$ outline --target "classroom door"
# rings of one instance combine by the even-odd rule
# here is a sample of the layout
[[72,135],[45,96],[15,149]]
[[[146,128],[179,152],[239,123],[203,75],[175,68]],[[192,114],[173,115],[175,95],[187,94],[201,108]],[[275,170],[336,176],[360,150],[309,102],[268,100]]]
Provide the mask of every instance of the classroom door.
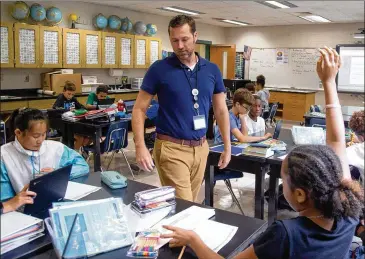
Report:
[[235,63],[236,49],[236,45],[211,45],[210,48],[210,61],[218,65],[223,77],[223,79],[234,79],[235,77]]

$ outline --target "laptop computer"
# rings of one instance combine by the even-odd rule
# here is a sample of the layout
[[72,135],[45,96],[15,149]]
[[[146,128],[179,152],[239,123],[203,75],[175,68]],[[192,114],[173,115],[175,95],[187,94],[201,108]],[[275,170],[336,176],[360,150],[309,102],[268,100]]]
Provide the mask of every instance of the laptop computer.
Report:
[[37,215],[41,214],[46,211],[51,207],[52,202],[62,201],[66,193],[68,183],[70,176],[72,165],[68,165],[68,166],[61,168],[49,173],[35,179],[31,180],[28,190],[36,193],[37,195],[34,199],[34,203],[25,205],[24,209],[24,213],[30,215]]
[[279,137],[282,125],[282,120],[279,120],[276,125],[275,130],[273,135],[273,139],[278,139]]
[[113,103],[114,105],[115,99],[116,98],[110,98],[106,99],[98,100],[97,110],[98,109],[104,109],[109,108]]

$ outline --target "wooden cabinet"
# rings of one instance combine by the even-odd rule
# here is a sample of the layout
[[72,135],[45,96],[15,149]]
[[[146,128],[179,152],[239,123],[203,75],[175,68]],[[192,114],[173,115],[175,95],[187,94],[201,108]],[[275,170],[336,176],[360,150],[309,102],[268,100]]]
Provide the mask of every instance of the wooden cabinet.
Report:
[[125,34],[126,35],[120,35],[119,42],[119,68],[133,68],[136,63],[134,59],[137,56],[135,52],[136,48],[135,47],[135,38],[133,35],[129,35]]
[[149,40],[148,37],[142,36],[135,36],[135,53],[134,64],[134,68],[148,68],[149,66],[149,58],[148,51],[149,53],[148,44]]
[[14,25],[15,37],[14,35],[15,49],[15,67],[22,68],[35,68],[39,67],[39,25],[31,25],[16,23]]
[[63,67],[66,68],[81,68],[82,66],[82,47],[81,43],[82,37],[82,30],[75,29],[71,29],[63,28]]
[[56,99],[55,99],[51,98],[53,99],[33,100],[28,101],[28,106],[29,108],[44,109],[52,109],[54,102],[55,104]]
[[5,23],[1,22],[0,24],[1,32],[1,59],[0,66],[1,68],[10,67],[14,67],[14,51],[13,30],[13,24],[11,23]]
[[315,93],[307,93],[285,92],[276,92],[271,90],[269,103],[279,102],[279,106],[276,118],[277,117],[280,117],[285,120],[299,121],[303,121],[303,116],[315,102]]
[[160,59],[162,59],[162,44],[160,39],[156,38],[149,38],[148,43],[148,49],[149,57],[148,64],[149,66],[153,64],[156,61]]
[[105,68],[118,68],[119,64],[119,56],[120,50],[119,46],[120,38],[120,34],[115,33],[103,32],[102,33],[102,67]]
[[26,109],[28,106],[28,101],[10,101],[8,102],[0,102],[0,111],[3,112],[10,112],[16,109],[23,108],[25,107]]
[[82,67],[89,68],[101,68],[101,32],[95,31],[83,30],[81,42],[82,42]]
[[62,68],[62,29],[58,27],[54,27],[40,26],[40,68]]

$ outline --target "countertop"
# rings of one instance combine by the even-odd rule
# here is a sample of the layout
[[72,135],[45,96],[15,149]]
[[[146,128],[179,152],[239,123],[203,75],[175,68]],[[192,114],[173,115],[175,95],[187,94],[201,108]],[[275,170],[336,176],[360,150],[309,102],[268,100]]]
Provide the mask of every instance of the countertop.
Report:
[[[58,96],[57,94],[53,96],[38,94],[36,92],[26,91],[21,91],[22,93],[14,92],[14,90],[12,90],[8,92],[2,93],[1,94],[1,102],[21,101],[34,100],[56,99]],[[111,90],[110,89],[109,94],[120,94],[131,93],[135,93],[139,92],[139,89],[121,89],[123,90],[115,91]],[[75,94],[75,97],[87,96],[91,93],[78,93],[80,94]],[[5,98],[2,96],[10,96],[10,98]]]
[[283,88],[272,88],[266,87],[265,89],[269,90],[270,91],[277,92],[281,92],[296,93],[309,94],[318,92],[320,90],[316,90],[300,89]]

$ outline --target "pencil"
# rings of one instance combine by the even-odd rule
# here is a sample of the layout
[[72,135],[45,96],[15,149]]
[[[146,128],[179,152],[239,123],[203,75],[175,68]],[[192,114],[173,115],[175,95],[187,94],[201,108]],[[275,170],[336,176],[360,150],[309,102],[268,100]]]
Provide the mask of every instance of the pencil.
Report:
[[185,250],[186,246],[183,246],[183,247],[179,255],[178,259],[181,259]]

